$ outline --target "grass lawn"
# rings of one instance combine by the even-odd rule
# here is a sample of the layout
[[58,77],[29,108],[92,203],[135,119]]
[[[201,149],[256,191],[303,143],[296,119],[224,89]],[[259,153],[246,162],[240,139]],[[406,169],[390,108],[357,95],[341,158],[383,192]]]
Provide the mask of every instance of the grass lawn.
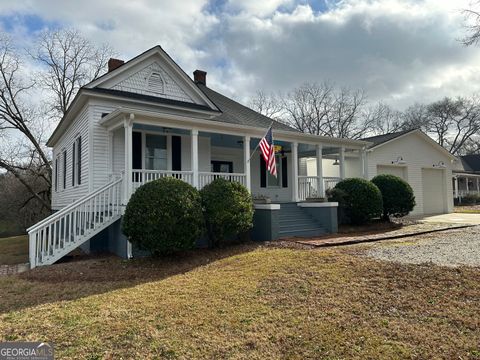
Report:
[[0,279],[0,341],[17,340],[54,341],[57,358],[116,359],[122,358],[211,359],[237,358],[254,359],[380,359],[419,358],[480,359],[480,270],[473,268],[443,268],[431,265],[417,266],[381,262],[355,255],[351,248],[312,250],[269,248],[246,245],[222,250],[197,252],[161,260],[136,260],[128,262],[109,257],[60,264]]
[[0,238],[0,265],[10,265],[14,264],[25,263],[29,261],[28,256],[28,235],[19,236],[4,238]]

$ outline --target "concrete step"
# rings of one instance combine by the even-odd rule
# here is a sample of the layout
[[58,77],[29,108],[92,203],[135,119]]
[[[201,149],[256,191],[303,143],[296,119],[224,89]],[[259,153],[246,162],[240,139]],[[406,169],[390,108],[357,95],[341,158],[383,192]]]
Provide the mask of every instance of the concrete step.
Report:
[[296,230],[288,231],[279,231],[279,238],[288,237],[294,237],[292,236],[299,237],[309,237],[320,236],[326,234],[326,231],[321,228],[315,228],[311,229]]

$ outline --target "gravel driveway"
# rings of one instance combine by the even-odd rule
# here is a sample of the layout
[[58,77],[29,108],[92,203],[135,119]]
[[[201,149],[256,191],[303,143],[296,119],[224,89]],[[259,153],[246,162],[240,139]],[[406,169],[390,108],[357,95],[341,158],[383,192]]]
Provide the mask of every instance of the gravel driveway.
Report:
[[477,226],[468,228],[452,230],[413,237],[404,238],[400,241],[378,243],[366,251],[366,255],[381,260],[412,264],[432,263],[437,265],[454,267],[462,265],[480,267],[480,226]]

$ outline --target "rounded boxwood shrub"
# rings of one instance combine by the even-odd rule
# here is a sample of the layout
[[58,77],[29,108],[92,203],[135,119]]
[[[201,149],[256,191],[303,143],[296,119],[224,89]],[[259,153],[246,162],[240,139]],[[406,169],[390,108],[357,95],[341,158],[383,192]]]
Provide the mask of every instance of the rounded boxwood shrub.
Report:
[[168,177],[147,183],[136,190],[128,202],[122,224],[122,231],[134,245],[143,250],[149,251],[154,255],[164,255],[178,251],[190,249],[194,247],[197,239],[201,236],[204,229],[204,223],[200,195],[197,189],[178,179]]
[[381,174],[373,178],[372,181],[381,191],[383,203],[383,219],[388,220],[390,216],[397,217],[401,217],[407,215],[413,209],[416,204],[413,190],[407,182],[399,177],[393,175]]
[[233,237],[248,231],[253,225],[253,203],[252,198],[247,188],[237,182],[231,182],[221,178],[217,178],[200,191],[201,195],[207,229],[211,246],[219,246]]
[[379,217],[382,213],[382,196],[378,187],[371,182],[360,178],[351,178],[340,181],[334,188],[340,190],[345,193],[343,205],[351,222],[355,224],[362,224],[367,222],[374,218]]

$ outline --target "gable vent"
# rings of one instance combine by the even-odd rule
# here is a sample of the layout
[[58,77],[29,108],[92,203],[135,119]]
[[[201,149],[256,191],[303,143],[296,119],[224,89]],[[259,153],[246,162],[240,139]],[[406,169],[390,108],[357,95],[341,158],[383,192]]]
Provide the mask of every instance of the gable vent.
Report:
[[160,93],[160,94],[164,93],[164,82],[160,73],[154,72],[152,73],[151,73],[148,79],[148,90],[156,93]]

